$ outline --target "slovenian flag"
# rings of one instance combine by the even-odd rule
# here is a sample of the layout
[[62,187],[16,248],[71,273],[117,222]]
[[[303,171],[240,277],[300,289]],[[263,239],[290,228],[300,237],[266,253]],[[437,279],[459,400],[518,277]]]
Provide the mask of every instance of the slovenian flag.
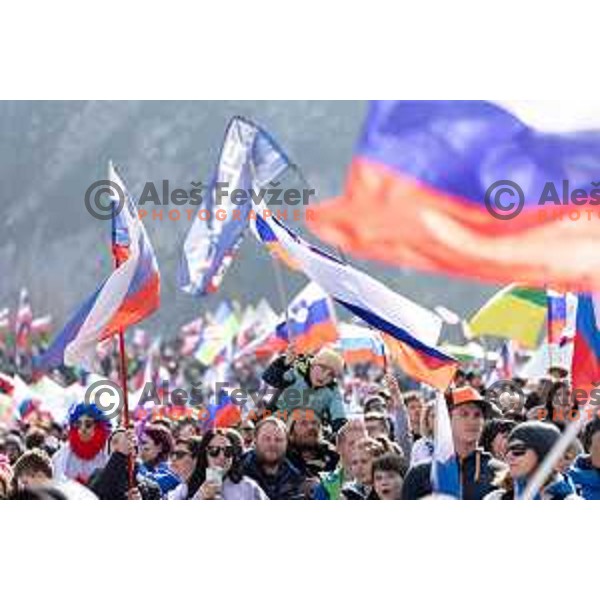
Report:
[[267,217],[267,221],[282,248],[302,269],[309,278],[323,289],[335,301],[380,332],[392,356],[408,375],[440,389],[445,389],[452,379],[457,362],[436,348],[442,324],[439,316],[396,293],[375,279],[318,248],[312,246],[273,217]]
[[98,343],[139,322],[154,312],[160,304],[160,275],[155,254],[143,224],[135,212],[135,204],[129,195],[123,182],[114,169],[110,178],[125,192],[126,200],[120,213],[117,227],[122,246],[128,250],[122,255],[123,261],[99,287],[95,293],[83,304],[55,339],[50,347],[36,362],[36,367],[43,370],[65,365],[82,367],[89,371],[94,371],[96,347]]
[[[591,119],[576,104],[466,101],[373,101],[351,163],[343,196],[313,209],[314,218],[307,223],[310,229],[330,244],[361,258],[379,260],[388,264],[506,284],[516,280],[541,289],[549,284],[556,288],[583,291],[600,288],[600,255],[597,251],[597,215],[587,216],[586,210],[595,212],[600,170],[600,134],[597,110]],[[578,207],[580,218],[571,219],[571,212]],[[578,189],[577,206],[570,200]]]
[[[216,291],[240,243],[248,225],[250,211],[257,206],[249,197],[244,203],[230,201],[233,191],[239,189],[256,192],[278,177],[289,167],[290,163],[283,152],[266,132],[250,121],[241,117],[234,117],[228,126],[210,192],[200,208],[209,218],[195,218],[184,243],[183,253],[178,272],[179,287],[185,292],[198,296]],[[224,218],[217,216],[220,210]]]
[[298,353],[309,353],[319,349],[326,344],[335,342],[338,338],[338,333],[333,306],[329,297],[319,286],[311,282],[292,300],[287,309],[287,319],[277,325],[275,331],[275,338],[280,341],[278,349],[285,349],[289,343],[293,344]]

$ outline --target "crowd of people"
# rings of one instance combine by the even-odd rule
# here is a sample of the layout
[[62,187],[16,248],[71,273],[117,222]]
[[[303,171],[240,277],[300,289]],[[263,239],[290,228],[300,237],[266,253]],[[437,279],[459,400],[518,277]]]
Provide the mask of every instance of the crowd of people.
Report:
[[[223,499],[404,500],[437,497],[432,481],[437,390],[416,386],[388,367],[384,369],[371,365],[347,366],[337,350],[323,348],[311,355],[299,355],[291,351],[265,363],[253,357],[234,362],[224,371],[228,382],[247,391],[270,390],[250,407],[229,405],[227,410],[215,413],[210,421],[198,419],[196,410],[131,410],[129,428],[122,419],[110,419],[95,403],[79,402],[71,407],[66,424],[54,421],[39,404],[23,402],[18,420],[0,426],[0,499],[59,499],[202,500]],[[443,397],[448,409],[462,499],[517,499],[564,431],[571,398],[567,371],[553,367],[547,376],[534,381],[515,377],[511,381],[523,394],[494,395],[486,392],[485,374],[473,369],[459,369]],[[600,499],[600,418],[591,418],[578,438],[572,443],[536,495],[540,499]],[[175,386],[200,385],[208,374],[168,343],[160,352],[160,367]],[[103,359],[103,372],[108,377],[118,377],[118,355],[109,353]],[[145,366],[132,352],[130,382],[138,378]],[[76,379],[78,374],[65,370],[52,374],[64,384]],[[208,390],[205,403],[216,401]]]

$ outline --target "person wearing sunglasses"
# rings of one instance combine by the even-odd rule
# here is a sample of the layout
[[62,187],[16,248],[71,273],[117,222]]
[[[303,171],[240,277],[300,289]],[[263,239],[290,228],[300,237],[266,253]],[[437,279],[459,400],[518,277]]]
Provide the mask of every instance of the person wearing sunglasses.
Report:
[[[540,465],[558,441],[561,435],[560,431],[554,424],[538,421],[529,421],[516,426],[509,435],[506,453],[507,469],[498,475],[496,482],[499,488],[487,495],[484,499],[497,500],[512,500],[521,497],[531,479]],[[534,499],[553,500],[577,499],[578,497],[574,486],[570,479],[561,474],[557,465]]]
[[55,479],[59,480],[70,479],[86,484],[93,473],[107,464],[109,454],[107,447],[107,442],[111,432],[111,425],[105,414],[95,405],[83,402],[73,406],[69,414],[69,423],[67,437],[67,441],[52,457]]
[[[216,499],[231,500],[261,500],[268,499],[263,491],[256,482],[242,474],[242,437],[233,429],[215,429],[206,432],[196,448],[185,448],[179,440],[171,457],[173,470],[185,468],[191,473],[172,494],[169,499],[187,499],[210,500]],[[189,471],[193,464],[193,471]]]
[[168,465],[169,470],[176,475],[180,483],[166,495],[166,499],[171,500],[184,500],[191,499],[199,486],[195,486],[191,479],[197,471],[200,453],[201,438],[195,436],[185,439],[177,439],[169,456]]

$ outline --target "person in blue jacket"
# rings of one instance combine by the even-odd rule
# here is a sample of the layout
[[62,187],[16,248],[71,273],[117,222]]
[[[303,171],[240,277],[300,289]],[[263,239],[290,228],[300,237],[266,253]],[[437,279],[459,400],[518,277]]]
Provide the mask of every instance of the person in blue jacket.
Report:
[[138,468],[138,472],[141,476],[157,483],[161,491],[161,495],[166,496],[168,492],[176,488],[181,482],[179,478],[168,466],[168,460],[174,446],[174,441],[171,433],[166,427],[151,424],[145,427],[141,436],[140,445],[140,455],[141,463]]
[[579,455],[570,469],[569,468],[568,474],[573,482],[579,494],[586,500],[600,500],[600,418],[596,417],[586,425],[583,438],[584,446],[588,454]]

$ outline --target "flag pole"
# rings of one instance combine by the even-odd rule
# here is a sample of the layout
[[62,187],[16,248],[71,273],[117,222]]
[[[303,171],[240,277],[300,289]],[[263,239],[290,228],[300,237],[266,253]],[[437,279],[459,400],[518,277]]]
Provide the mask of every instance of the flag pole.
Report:
[[[128,368],[125,347],[124,331],[121,327],[118,332],[119,348],[119,364],[120,382],[123,400],[123,405],[121,415],[121,424],[128,432],[130,425],[129,414],[128,393],[127,376]],[[116,241],[115,204],[113,201],[112,206],[112,216],[111,223],[112,229],[111,233],[112,245],[112,252],[114,260],[115,270],[121,266],[122,262],[116,249]],[[131,453],[129,453],[127,461],[128,465],[128,476],[129,490],[134,486],[134,465]],[[127,210],[126,205],[122,208]]]
[[280,298],[280,302],[284,305],[286,323],[288,335],[288,346],[294,348],[294,341],[290,324],[289,308],[289,304],[285,286],[284,284],[281,266],[278,259],[271,254],[270,255],[275,274],[276,284]]
[[525,490],[521,499],[526,500],[532,499],[541,489],[552,473],[555,466],[562,457],[579,433],[585,423],[584,412],[580,411],[579,417],[575,420],[571,421],[562,435],[542,462],[527,485]]

